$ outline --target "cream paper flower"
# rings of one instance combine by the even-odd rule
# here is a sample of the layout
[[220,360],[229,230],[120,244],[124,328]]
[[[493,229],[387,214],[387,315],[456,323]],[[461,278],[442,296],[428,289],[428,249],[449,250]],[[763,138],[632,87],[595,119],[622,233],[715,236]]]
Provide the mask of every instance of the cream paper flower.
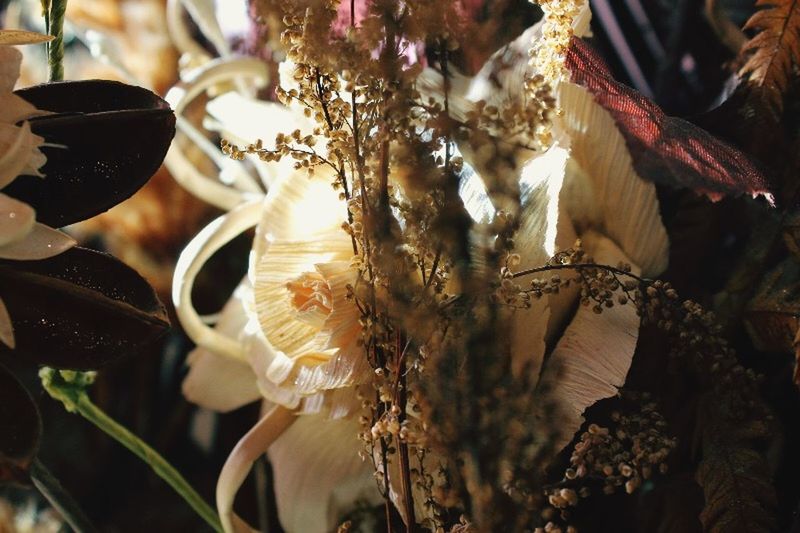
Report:
[[[340,226],[345,217],[345,206],[331,186],[332,177],[321,172],[309,179],[304,172],[287,171],[265,180],[270,187],[265,201],[238,205],[230,214],[259,220],[249,274],[225,309],[218,328],[233,337],[232,342],[215,342],[199,329],[195,338],[200,348],[192,354],[184,391],[190,400],[223,412],[264,396],[274,408],[241,440],[226,464],[218,484],[217,502],[226,530],[248,530],[232,513],[233,498],[254,460],[267,448],[275,469],[280,520],[288,531],[324,531],[334,526],[334,511],[343,500],[337,490],[348,486],[348,495],[363,494],[375,502],[379,499],[366,465],[346,462],[359,450],[355,426],[345,417],[357,408],[354,386],[367,379],[368,364],[354,342],[358,336],[358,314],[345,297],[345,286],[353,281],[352,244]],[[524,266],[541,266],[557,251],[571,246],[581,236],[586,250],[601,264],[632,263],[634,271],[653,276],[666,267],[667,238],[659,216],[655,188],[635,175],[625,143],[609,115],[580,87],[562,81],[556,89],[562,111],[554,126],[555,142],[547,152],[522,163],[519,179],[523,193],[522,226],[516,241]],[[632,306],[615,307],[598,315],[583,306],[573,313],[576,294],[567,293],[537,301],[531,309],[516,312],[512,355],[518,372],[524,367],[541,376],[541,383],[552,383],[555,397],[564,412],[562,446],[580,426],[583,410],[598,400],[613,395],[625,380],[638,336],[639,320]],[[276,104],[257,102],[234,92],[211,101],[207,110],[227,139],[250,142],[256,137],[269,138],[269,131],[252,132],[254,126],[285,131],[306,127],[301,115]],[[465,181],[461,195],[476,221],[489,222],[494,212],[479,175]],[[188,265],[179,265],[176,274],[175,302],[186,323]],[[336,476],[310,472],[311,465],[320,464],[337,464]],[[502,98],[519,98],[519,93],[507,88]],[[472,104],[468,93],[460,103],[465,110]],[[298,442],[299,435],[315,435],[314,439]],[[587,28],[585,11],[580,19],[580,28]],[[230,222],[226,220],[216,224],[218,230]]]
[[[610,114],[582,87],[562,79],[554,79],[558,111],[552,122],[554,143],[545,153],[532,157],[528,150],[517,154],[523,205],[516,244],[522,268],[541,266],[556,252],[570,248],[579,237],[588,255],[601,265],[631,264],[633,273],[650,277],[661,273],[667,267],[668,239],[660,215],[655,186],[636,174],[624,139]],[[614,395],[625,381],[637,343],[640,320],[633,305],[619,305],[598,314],[586,306],[575,307],[578,294],[573,290],[535,300],[530,308],[515,312],[512,351],[515,372],[530,371],[539,376],[539,386],[560,409],[561,434],[559,448],[567,444],[583,422],[582,411],[599,400]],[[464,116],[481,98],[501,108],[505,102],[524,98],[524,78],[537,73],[525,53],[541,34],[541,21],[492,57],[474,79],[462,84],[464,92],[450,96],[455,117]],[[472,180],[469,210],[489,218],[495,212],[480,180]],[[586,2],[573,23],[574,34],[580,37],[588,33],[589,8]],[[440,85],[429,73],[427,87]],[[549,70],[557,76],[560,67]],[[558,54],[548,57],[559,61]]]
[[[11,30],[0,30],[0,189],[6,187],[19,175],[43,176],[39,170],[47,161],[40,149],[45,139],[32,133],[28,119],[45,113],[12,92],[19,76],[22,54],[11,45],[30,44],[42,42],[44,36],[27,32]],[[23,260],[37,260],[54,256],[73,246],[76,242],[67,235],[35,221],[35,210],[30,206],[0,192],[0,259]],[[13,321],[0,298],[0,342],[14,349]]]
[[[189,357],[190,371],[183,386],[186,397],[199,405],[224,412],[262,398],[268,412],[231,453],[218,482],[217,505],[226,531],[250,529],[232,513],[233,498],[255,459],[267,450],[273,465],[279,517],[286,531],[329,531],[338,525],[337,520],[359,500],[372,503],[381,501],[371,466],[359,459],[358,421],[351,415],[361,407],[353,386],[366,381],[370,368],[357,343],[360,332],[357,307],[347,299],[347,285],[355,282],[352,241],[341,228],[347,209],[332,186],[333,176],[322,168],[312,177],[283,163],[264,165],[260,175],[268,192],[265,196],[247,195],[231,211],[232,219],[246,220],[229,234],[234,234],[252,224],[258,225],[248,273],[221,314],[216,330],[229,336],[221,339],[196,326],[188,297],[196,268],[186,259],[196,254],[191,243],[176,267],[174,297],[178,315],[199,346]],[[299,112],[274,103],[257,101],[238,92],[224,93],[207,104],[208,123],[234,142],[273,137],[278,133],[298,129],[310,132],[311,124]],[[291,84],[292,67],[288,63],[281,67],[283,86]],[[177,94],[194,94],[195,88],[187,84]],[[212,232],[225,226],[227,220],[207,228]],[[195,242],[204,241],[208,232],[204,230]],[[214,78],[201,72],[194,79]],[[175,109],[183,108],[185,102],[174,102]],[[220,73],[220,64],[208,66]],[[172,157],[173,166],[182,160]]]

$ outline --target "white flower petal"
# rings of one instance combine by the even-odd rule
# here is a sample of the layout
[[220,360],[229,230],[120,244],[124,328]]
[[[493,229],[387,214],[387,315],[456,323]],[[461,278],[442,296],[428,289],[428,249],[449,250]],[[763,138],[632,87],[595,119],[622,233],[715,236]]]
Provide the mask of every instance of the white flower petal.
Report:
[[295,421],[296,417],[292,411],[278,406],[264,416],[237,444],[227,459],[218,479],[216,489],[216,502],[223,528],[226,533],[249,531],[249,527],[241,521],[234,520],[233,505],[236,494],[249,473],[255,460],[266,451],[287,428]]
[[55,256],[78,244],[73,238],[66,234],[40,223],[36,223],[31,231],[21,240],[0,246],[0,258],[18,260],[39,260]]
[[[542,383],[548,392],[547,400],[554,400],[560,408],[559,423],[564,430],[558,442],[559,449],[568,443],[583,422],[582,415],[585,409],[601,399],[613,396],[624,383],[632,361],[638,337],[640,321],[633,304],[617,305],[598,314],[589,306],[581,306],[556,346],[543,372]],[[586,250],[593,255],[597,263],[615,265],[620,261],[630,262],[626,255],[609,239],[591,231],[583,237]],[[634,264],[633,272],[638,274],[639,270]]]
[[0,94],[0,123],[14,124],[20,121],[39,115],[48,114],[39,110],[24,99],[11,92]]
[[12,350],[15,348],[15,341],[12,321],[2,298],[0,298],[0,343],[4,344]]
[[268,452],[274,473],[276,498],[280,523],[288,533],[324,533],[335,530],[345,513],[352,511],[356,502],[363,501],[377,505],[382,499],[373,476],[372,466],[359,458],[358,453],[363,446],[358,439],[359,425],[357,419],[331,420],[323,415],[307,415],[298,417],[296,422],[272,444]]
[[[182,385],[183,395],[191,402],[206,408],[225,413],[260,399],[261,395],[256,383],[256,378],[250,365],[246,362],[215,354],[211,351],[204,348],[195,348],[187,358],[189,371]],[[244,329],[249,319],[242,297],[242,293],[250,290],[248,281],[244,281],[223,308],[216,330],[235,339]]]
[[595,229],[612,238],[632,261],[641,267],[644,276],[654,276],[666,269],[668,258],[668,238],[661,220],[655,185],[643,180],[635,173],[625,141],[608,112],[596,103],[587,90],[575,84],[562,82],[558,91],[563,120],[561,124],[570,139],[571,160],[560,199],[579,233],[589,228]]
[[4,187],[22,173],[32,174],[38,174],[38,168],[44,164],[45,158],[38,148],[44,142],[42,138],[32,133],[28,122],[24,122],[21,126],[0,123],[0,188]]
[[17,200],[4,194],[0,193],[0,250],[5,245],[21,239],[32,230],[35,223],[35,212],[33,208],[27,204]]

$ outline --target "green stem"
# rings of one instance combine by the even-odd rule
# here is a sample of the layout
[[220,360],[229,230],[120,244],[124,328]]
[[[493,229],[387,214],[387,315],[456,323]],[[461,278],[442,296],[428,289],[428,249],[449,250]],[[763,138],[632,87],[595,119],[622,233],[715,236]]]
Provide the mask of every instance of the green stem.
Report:
[[111,418],[91,401],[84,388],[91,382],[93,376],[69,371],[61,371],[45,368],[40,371],[43,386],[52,397],[62,402],[68,411],[78,413],[131,451],[151,467],[154,472],[165,481],[217,532],[223,531],[217,514],[192,487],[180,473],[157,452],[138,437]]
[[46,467],[37,458],[33,462],[30,469],[30,475],[34,484],[39,491],[50,503],[76,533],[94,533],[98,530],[91,523],[74,499]]
[[64,51],[63,30],[67,0],[50,0],[49,18],[46,14],[46,19],[49,23],[49,32],[54,38],[48,45],[49,67],[49,81],[61,81],[64,77],[63,61]]

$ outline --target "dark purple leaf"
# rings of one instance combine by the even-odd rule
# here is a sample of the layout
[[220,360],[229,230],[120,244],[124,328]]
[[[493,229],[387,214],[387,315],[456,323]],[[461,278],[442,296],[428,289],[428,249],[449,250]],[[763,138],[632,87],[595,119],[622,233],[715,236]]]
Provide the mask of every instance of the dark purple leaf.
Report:
[[25,478],[24,472],[28,469],[38,450],[42,427],[38,409],[29,393],[9,370],[0,364],[0,482],[11,481],[19,481]]
[[16,348],[9,356],[26,359],[33,364],[80,370],[95,369],[114,359],[136,352],[165,333],[169,325],[165,309],[148,283],[134,270],[111,256],[83,248],[74,248],[54,257],[39,261],[0,261],[0,296],[6,304],[14,328]]
[[145,89],[111,81],[90,80],[45,84],[21,90],[16,93],[43,110],[53,111],[53,115],[31,119],[31,129],[48,143],[62,146],[42,148],[48,160],[43,169],[46,179],[29,176],[20,177],[2,191],[31,205],[36,209],[39,221],[57,228],[89,218],[105,211],[129,197],[146,183],[161,165],[175,131],[175,116],[165,101]]
[[566,64],[571,73],[572,81],[585,87],[591,92],[597,102],[611,114],[625,139],[636,171],[644,179],[676,187],[687,188],[716,200],[726,195],[749,194],[753,196],[764,195],[772,204],[773,200],[766,177],[744,153],[685,120],[667,116],[658,106],[636,91],[614,80],[608,68],[598,54],[584,40],[573,38],[567,57]]

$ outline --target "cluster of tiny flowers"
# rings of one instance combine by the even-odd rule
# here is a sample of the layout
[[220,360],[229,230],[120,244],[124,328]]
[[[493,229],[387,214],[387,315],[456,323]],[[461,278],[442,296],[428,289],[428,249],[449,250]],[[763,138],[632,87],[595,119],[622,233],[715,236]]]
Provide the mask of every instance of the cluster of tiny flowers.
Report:
[[538,72],[547,80],[553,84],[563,79],[569,79],[569,75],[564,65],[566,53],[573,34],[573,23],[585,0],[531,0],[541,7],[544,13],[542,32],[542,39],[535,43],[531,52],[531,62]]
[[[664,435],[667,424],[647,393],[638,394],[627,392],[620,395],[627,403],[634,402],[642,407],[632,414],[615,411],[611,414],[612,427],[608,428],[591,423],[574,448],[570,460],[570,465],[560,482],[546,489],[545,493],[551,507],[543,511],[543,517],[550,522],[539,531],[559,531],[558,520],[565,521],[569,519],[567,509],[578,505],[581,498],[587,498],[592,494],[590,486],[599,482],[603,484],[602,492],[607,495],[613,494],[624,487],[626,493],[631,494],[656,473],[666,474],[668,457],[677,444],[676,439]],[[571,525],[565,531],[577,531]]]

